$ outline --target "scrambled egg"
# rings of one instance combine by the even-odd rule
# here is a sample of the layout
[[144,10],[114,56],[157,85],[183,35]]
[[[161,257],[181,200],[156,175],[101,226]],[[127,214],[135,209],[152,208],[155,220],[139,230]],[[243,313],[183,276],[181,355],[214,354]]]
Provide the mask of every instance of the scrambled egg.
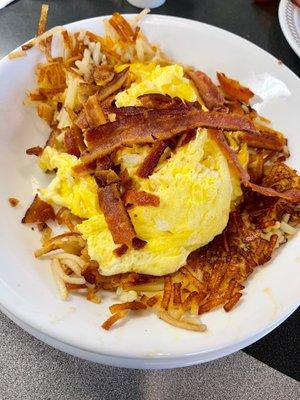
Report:
[[89,218],[100,213],[100,209],[98,203],[97,191],[98,187],[93,177],[91,176],[78,177],[73,173],[72,168],[81,162],[74,156],[66,153],[60,153],[56,150],[48,146],[44,150],[40,159],[40,167],[45,171],[52,171],[57,169],[56,175],[48,187],[40,190],[40,197],[46,202],[66,207],[71,210],[72,213],[82,218]]
[[[47,188],[40,189],[40,197],[50,203],[66,207],[84,220],[77,227],[87,241],[89,256],[100,264],[101,274],[108,275],[132,271],[145,274],[162,275],[174,272],[184,265],[189,254],[194,250],[208,243],[226,227],[230,211],[242,194],[239,178],[231,171],[225,158],[218,147],[208,136],[206,129],[198,129],[196,138],[180,148],[168,159],[159,163],[152,175],[146,179],[140,178],[134,173],[150,150],[150,146],[138,146],[120,149],[116,156],[121,168],[126,169],[133,180],[136,188],[157,195],[160,199],[159,207],[143,206],[135,206],[128,211],[138,237],[147,241],[146,247],[139,250],[130,249],[121,257],[114,256],[113,250],[118,246],[114,242],[98,203],[97,184],[92,176],[79,177],[74,174],[73,167],[81,162],[74,156],[59,152],[52,148],[46,147],[40,159],[40,167],[44,170],[56,171],[55,177]],[[183,68],[177,64],[161,67],[153,63],[149,64],[134,63],[129,66],[135,80],[128,89],[118,94],[116,98],[117,107],[139,105],[138,96],[149,93],[161,93],[179,97],[189,101],[195,101],[197,96],[192,84],[184,75]],[[248,161],[247,145],[243,145],[238,154],[241,164],[246,165]],[[229,133],[228,139],[233,147],[234,139]],[[117,69],[121,70],[127,66],[122,66]]]
[[123,168],[127,168],[139,189],[155,194],[160,198],[160,207],[136,206],[128,211],[138,236],[148,242],[142,250],[129,249],[122,257],[114,256],[113,251],[116,247],[103,215],[99,209],[97,197],[97,185],[92,176],[76,177],[72,172],[72,167],[80,162],[76,157],[63,153],[59,154],[56,150],[46,147],[40,159],[41,168],[50,170],[57,169],[56,176],[47,188],[40,190],[41,197],[46,201],[68,207],[74,214],[86,219],[77,227],[87,241],[89,256],[98,262],[103,274],[108,275],[131,271],[147,274],[162,275],[176,271],[185,263],[189,253],[211,241],[216,235],[222,232],[227,223],[233,196],[233,188],[230,171],[226,160],[215,143],[209,139],[205,129],[201,129],[194,140],[181,147],[167,160],[160,164],[148,179],[137,178],[134,172],[149,150],[148,146],[132,148],[129,153],[124,149],[117,154]]
[[[130,66],[130,71],[134,77],[134,81],[128,89],[117,94],[116,99],[116,107],[135,106],[141,105],[138,99],[139,95],[154,93],[167,94],[173,97],[177,96],[184,100],[191,101],[197,101],[197,94],[190,81],[190,80],[184,77],[184,71],[182,66],[175,64],[162,67],[154,63],[147,64],[139,63],[132,63]],[[127,65],[116,68],[120,71],[126,67]]]

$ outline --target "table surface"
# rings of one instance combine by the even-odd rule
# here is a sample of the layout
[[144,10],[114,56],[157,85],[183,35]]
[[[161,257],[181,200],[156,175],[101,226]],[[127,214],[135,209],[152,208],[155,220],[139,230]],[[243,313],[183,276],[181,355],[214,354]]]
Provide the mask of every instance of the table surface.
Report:
[[[216,399],[286,399],[300,399],[299,370],[299,356],[300,352],[298,335],[300,311],[298,311],[273,332],[255,344],[235,354],[213,362],[193,367],[164,371],[148,371],[126,370],[98,365],[83,361],[55,350],[33,338],[23,331],[1,314],[0,319],[0,399],[89,399],[178,399],[178,397]],[[288,45],[280,29],[277,13],[278,1],[269,1],[263,6],[255,4],[252,0],[167,0],[165,4],[153,12],[160,14],[166,14],[189,18],[214,25],[235,33],[253,42],[266,50],[282,61],[299,76],[300,72],[300,60]],[[18,0],[0,11],[0,58],[20,44],[34,36],[42,0]],[[123,13],[134,13],[138,10],[122,0],[49,0],[50,9],[48,23],[49,27],[99,15],[107,15],[117,10]]]

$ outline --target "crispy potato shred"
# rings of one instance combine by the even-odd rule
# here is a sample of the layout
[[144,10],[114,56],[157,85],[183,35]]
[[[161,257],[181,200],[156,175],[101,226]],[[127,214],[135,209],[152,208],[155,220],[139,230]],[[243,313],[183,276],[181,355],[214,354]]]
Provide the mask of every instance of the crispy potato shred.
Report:
[[[51,268],[63,300],[74,291],[85,292],[87,299],[97,304],[101,302],[101,291],[115,291],[121,300],[109,307],[110,316],[101,326],[107,330],[136,313],[153,313],[170,325],[197,332],[204,332],[206,328],[198,316],[221,306],[227,313],[236,306],[242,297],[245,282],[256,268],[268,262],[276,249],[293,235],[300,223],[300,179],[296,172],[284,163],[288,156],[287,141],[283,134],[272,129],[268,120],[258,115],[248,103],[255,93],[222,73],[217,73],[219,86],[203,72],[185,68],[185,76],[191,81],[199,96],[197,101],[189,102],[163,94],[149,93],[139,97],[139,106],[116,107],[115,96],[130,86],[134,78],[130,70],[130,62],[152,62],[164,66],[171,63],[159,48],[149,43],[138,24],[139,20],[148,13],[146,9],[135,19],[128,21],[117,12],[105,22],[105,34],[100,36],[88,31],[72,33],[60,27],[45,31],[48,7],[43,5],[36,38],[21,47],[19,56],[38,44],[44,53],[46,61],[36,67],[37,88],[27,94],[28,102],[36,107],[37,114],[49,125],[51,132],[45,145],[77,157],[82,161],[73,168],[77,176],[93,176],[98,185],[99,206],[103,213],[114,242],[118,245],[114,252],[119,258],[131,249],[140,250],[147,243],[137,237],[127,209],[134,206],[159,207],[160,197],[136,188],[126,169],[122,171],[116,161],[115,153],[120,147],[147,144],[151,149],[135,172],[140,178],[147,179],[155,170],[158,164],[164,162],[177,148],[194,139],[198,127],[208,128],[210,137],[215,141],[227,159],[233,175],[240,179],[243,192],[242,199],[230,214],[228,225],[222,233],[205,246],[190,254],[186,264],[175,273],[164,276],[154,276],[131,273],[103,276],[99,264],[90,258],[86,242],[76,228],[83,220],[64,207],[54,208],[36,195],[21,222],[36,225],[41,232],[41,248],[34,253],[36,257],[47,256],[51,258]],[[52,38],[60,34],[64,48],[62,56],[52,57]],[[248,165],[240,164],[239,153],[243,146],[248,146]],[[41,156],[44,147],[34,146],[26,150],[27,155]],[[61,234],[55,234],[48,224],[51,219],[66,230]],[[10,198],[9,203],[13,206],[18,202]]]

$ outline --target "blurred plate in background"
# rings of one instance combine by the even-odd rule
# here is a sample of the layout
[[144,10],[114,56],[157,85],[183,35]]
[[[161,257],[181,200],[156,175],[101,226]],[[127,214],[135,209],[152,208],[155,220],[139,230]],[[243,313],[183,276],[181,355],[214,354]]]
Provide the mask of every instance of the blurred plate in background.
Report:
[[293,4],[292,0],[281,0],[278,13],[279,17],[280,25],[283,33],[288,42],[299,58],[300,56],[300,8]]

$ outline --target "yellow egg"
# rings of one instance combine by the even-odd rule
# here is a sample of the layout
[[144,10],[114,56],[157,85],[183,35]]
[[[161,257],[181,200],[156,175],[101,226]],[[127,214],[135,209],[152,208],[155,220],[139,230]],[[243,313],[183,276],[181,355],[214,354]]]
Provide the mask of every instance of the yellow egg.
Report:
[[[135,182],[141,189],[159,196],[160,200],[160,207],[136,206],[128,211],[138,236],[147,242],[146,246],[140,250],[129,249],[122,257],[117,257],[112,253],[116,246],[107,227],[104,216],[100,213],[78,225],[79,230],[87,241],[90,256],[99,263],[102,274],[109,275],[124,272],[132,271],[145,274],[162,275],[173,272],[185,264],[188,255],[194,250],[206,244],[224,229],[227,224],[232,197],[232,186],[229,168],[226,160],[215,143],[209,139],[206,129],[198,130],[197,137],[186,145],[179,148],[171,158],[161,164],[148,179],[141,179],[133,175]],[[140,152],[136,148],[136,162],[139,155],[146,153],[144,149]],[[137,161],[132,173],[139,163]],[[123,152],[119,157],[125,156]]]
[[82,218],[89,218],[100,213],[100,209],[98,204],[97,191],[97,184],[92,176],[78,177],[74,174],[72,168],[81,162],[74,156],[64,153],[58,153],[57,150],[47,146],[44,150],[40,159],[40,167],[44,170],[52,171],[57,169],[55,177],[47,188],[39,189],[40,197],[47,202],[61,206],[67,207],[74,214]]
[[[140,105],[138,98],[141,95],[154,93],[167,94],[173,97],[179,97],[184,100],[191,101],[197,101],[197,94],[189,80],[184,77],[184,71],[182,66],[175,64],[162,67],[154,63],[147,64],[139,63],[130,64],[130,71],[134,77],[134,81],[128,89],[117,94],[116,99],[116,103],[117,107],[136,106]],[[121,66],[116,70],[120,71],[125,67]]]
[[[139,178],[135,172],[150,150],[150,146],[134,146],[120,149],[116,155],[116,163],[121,164],[121,171],[126,168],[136,188],[154,194],[160,198],[159,207],[135,206],[128,211],[138,237],[147,241],[146,247],[139,250],[130,249],[121,257],[114,256],[113,250],[118,247],[114,242],[98,203],[97,184],[92,176],[79,177],[74,174],[73,167],[81,163],[76,157],[65,153],[61,153],[50,147],[46,147],[40,159],[40,166],[43,170],[56,171],[56,175],[48,187],[39,190],[41,198],[50,203],[66,207],[85,220],[76,227],[86,240],[90,257],[99,263],[102,275],[111,275],[130,271],[159,276],[174,272],[184,265],[189,254],[196,249],[208,243],[226,227],[230,211],[240,199],[242,192],[239,178],[230,168],[224,156],[215,142],[210,139],[206,129],[198,129],[195,139],[177,149],[170,158],[159,163],[151,176],[146,179]],[[116,98],[117,107],[139,105],[138,96],[149,93],[161,93],[179,97],[184,100],[195,101],[197,96],[192,84],[184,76],[183,68],[177,64],[164,67],[154,64],[130,63],[130,70],[135,79],[130,88],[118,94]],[[237,151],[238,157],[244,167],[248,162],[248,151],[246,143],[239,147],[233,135],[228,132],[227,137],[232,147]],[[127,66],[117,66],[118,72]]]

